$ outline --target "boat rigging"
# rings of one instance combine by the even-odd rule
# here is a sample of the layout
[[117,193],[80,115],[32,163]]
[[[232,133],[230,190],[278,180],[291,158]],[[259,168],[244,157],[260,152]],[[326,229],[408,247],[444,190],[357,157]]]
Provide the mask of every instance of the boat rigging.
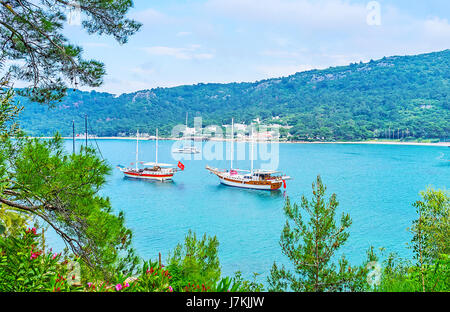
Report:
[[217,176],[222,184],[235,187],[251,189],[266,190],[274,191],[279,189],[283,186],[286,189],[286,180],[292,179],[288,176],[284,175],[277,171],[271,170],[254,169],[253,164],[254,144],[253,127],[251,131],[251,150],[250,154],[251,162],[251,170],[242,170],[233,168],[234,148],[234,119],[232,119],[231,150],[231,154],[230,169],[223,169],[213,168],[207,165],[206,168],[211,173]]
[[[129,177],[139,179],[144,179],[164,181],[171,180],[177,171],[184,171],[184,165],[179,161],[177,166],[172,164],[160,163],[158,161],[158,129],[156,129],[156,143],[155,162],[145,162],[139,161],[139,130],[137,131],[136,142],[136,158],[135,163],[131,163],[134,167],[127,167],[119,165],[116,167],[121,171],[122,171],[125,177]],[[147,167],[139,168],[139,163]]]

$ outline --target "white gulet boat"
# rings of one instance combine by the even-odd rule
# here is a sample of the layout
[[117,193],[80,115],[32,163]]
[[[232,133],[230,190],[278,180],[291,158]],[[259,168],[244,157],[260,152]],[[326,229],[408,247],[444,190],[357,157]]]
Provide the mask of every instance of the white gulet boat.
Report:
[[212,168],[206,165],[206,169],[217,176],[222,184],[230,186],[242,188],[273,191],[278,190],[282,187],[286,188],[286,182],[284,181],[291,179],[289,176],[283,175],[277,171],[257,169],[253,170],[253,147],[254,143],[253,136],[253,130],[251,136],[252,139],[251,144],[251,170],[245,170],[233,169],[234,147],[234,119],[232,122],[231,156],[231,165],[229,170],[223,169]]
[[[190,143],[189,145],[185,145],[180,148],[175,149],[174,148],[173,153],[192,154],[196,154],[200,153],[200,150],[199,150],[194,146]],[[188,128],[188,113],[186,113],[186,126],[185,135],[187,134]]]
[[[184,165],[180,162],[178,162],[178,166],[172,165],[173,164],[158,163],[158,130],[156,130],[156,151],[155,162],[145,162],[139,161],[138,157],[139,145],[139,131],[137,132],[136,149],[136,162],[134,163],[135,167],[134,168],[121,166],[122,165],[117,166],[123,173],[127,177],[142,179],[158,180],[161,181],[171,180],[175,173],[180,170],[184,170]],[[138,164],[142,164],[144,166],[149,166],[142,168],[138,168]]]
[[192,154],[197,154],[201,152],[195,147],[193,146],[183,146],[183,147],[176,149],[173,150],[173,153]]

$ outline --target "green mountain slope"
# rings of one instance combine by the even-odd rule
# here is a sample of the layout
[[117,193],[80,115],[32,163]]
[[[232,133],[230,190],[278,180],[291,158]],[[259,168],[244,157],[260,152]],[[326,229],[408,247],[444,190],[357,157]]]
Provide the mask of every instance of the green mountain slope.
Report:
[[167,135],[175,124],[184,124],[186,111],[190,117],[201,116],[205,125],[229,123],[233,116],[237,122],[249,122],[258,117],[267,123],[272,123],[272,117],[279,116],[278,122],[294,127],[289,130],[293,139],[357,140],[389,137],[395,129],[395,136],[408,136],[414,138],[437,138],[446,139],[450,137],[450,49],[441,52],[412,56],[401,56],[387,57],[380,60],[346,66],[297,73],[288,77],[269,79],[252,83],[202,84],[169,88],[158,88],[117,96],[106,93],[73,91],[54,109],[20,99],[25,108],[20,117],[22,127],[31,135],[50,135],[57,131],[64,135],[72,135],[72,120],[76,121],[77,132],[84,132],[84,114],[88,115],[92,129],[98,136],[114,136],[120,133],[134,133],[138,128],[143,132],[153,133],[157,126],[161,133]]

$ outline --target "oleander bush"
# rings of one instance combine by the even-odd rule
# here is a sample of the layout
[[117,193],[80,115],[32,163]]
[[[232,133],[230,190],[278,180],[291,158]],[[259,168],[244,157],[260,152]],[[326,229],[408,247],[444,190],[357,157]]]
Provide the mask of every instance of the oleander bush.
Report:
[[0,292],[45,292],[66,291],[70,291],[70,286],[67,281],[67,261],[62,261],[62,254],[47,252],[41,248],[40,236],[36,231],[36,227],[22,231],[16,235],[6,236],[0,236]]
[[[198,254],[182,258],[179,264],[172,257],[171,264],[167,267],[157,261],[143,261],[141,268],[135,272],[125,275],[120,272],[108,274],[111,278],[107,280],[97,278],[102,275],[92,271],[88,266],[83,265],[83,259],[73,256],[64,255],[43,249],[43,236],[37,226],[32,228],[17,230],[7,236],[4,230],[0,233],[0,292],[69,292],[73,291],[96,292],[207,292],[246,291],[262,290],[262,286],[253,281],[245,281],[238,272],[235,277],[220,277],[220,269],[216,248],[209,249],[209,259],[215,259],[211,265]],[[208,240],[218,245],[215,238],[192,240],[195,235],[190,231],[186,239],[191,248],[198,250],[205,246],[201,244]],[[196,270],[189,271],[188,269],[202,264],[205,274]],[[78,263],[81,270],[77,272],[71,270],[71,266],[74,262]]]

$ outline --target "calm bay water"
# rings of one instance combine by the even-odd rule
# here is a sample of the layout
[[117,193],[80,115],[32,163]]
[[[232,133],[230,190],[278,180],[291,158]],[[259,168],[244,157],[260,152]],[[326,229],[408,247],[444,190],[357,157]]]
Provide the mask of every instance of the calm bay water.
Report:
[[[217,178],[204,169],[206,165],[221,168],[229,168],[229,160],[183,160],[186,169],[176,175],[173,182],[142,181],[125,178],[115,166],[119,164],[128,165],[135,160],[135,140],[97,140],[103,156],[114,169],[101,194],[109,197],[115,211],[124,210],[127,225],[134,232],[134,246],[141,257],[156,259],[160,251],[164,260],[177,243],[182,242],[189,229],[199,234],[217,235],[220,244],[219,253],[223,275],[230,275],[239,270],[249,279],[254,271],[266,276],[274,262],[288,264],[287,259],[282,255],[279,240],[285,220],[283,206],[286,196],[290,196],[292,202],[300,203],[301,194],[312,197],[311,185],[318,173],[327,187],[327,196],[336,193],[339,204],[339,215],[343,212],[349,213],[353,221],[350,231],[350,238],[338,254],[344,253],[353,265],[361,263],[369,246],[384,247],[389,252],[396,252],[403,257],[410,257],[411,253],[406,244],[411,237],[407,230],[416,215],[412,203],[419,199],[419,192],[429,186],[440,188],[448,187],[450,170],[449,154],[448,147],[374,145],[356,144],[279,144],[279,169],[294,179],[287,182],[287,189],[275,192],[238,189],[220,185]],[[159,162],[177,163],[171,156],[172,141],[159,141]],[[140,160],[154,161],[155,141],[140,141]],[[249,169],[249,161],[239,161],[235,167]],[[55,247],[61,247],[61,243],[50,237]],[[71,152],[72,142],[67,140],[67,149]]]

